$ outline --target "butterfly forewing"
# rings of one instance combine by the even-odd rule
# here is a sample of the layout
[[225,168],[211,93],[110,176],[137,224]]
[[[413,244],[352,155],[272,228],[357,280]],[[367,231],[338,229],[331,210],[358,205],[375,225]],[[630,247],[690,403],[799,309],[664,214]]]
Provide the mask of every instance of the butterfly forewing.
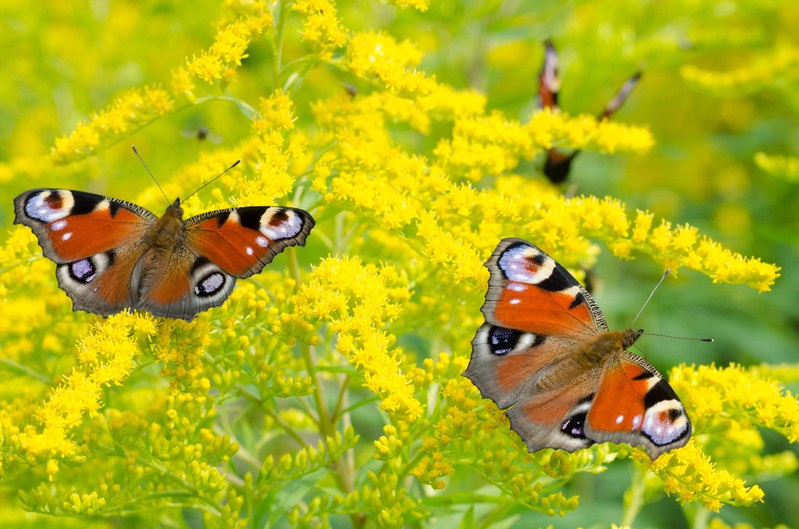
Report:
[[485,264],[490,272],[488,293],[482,310],[488,322],[505,327],[546,335],[591,335],[608,329],[604,317],[591,296],[568,271],[553,259],[534,245],[520,239],[504,239]]
[[91,193],[59,189],[34,189],[21,194],[15,200],[15,223],[23,224],[31,228],[37,236],[45,256],[58,263],[73,262],[114,249],[141,238],[157,217],[145,209],[130,203]]
[[15,200],[15,222],[29,226],[36,235],[45,256],[57,263],[56,274],[59,285],[73,301],[73,309],[105,315],[110,315],[130,306],[129,280],[134,266],[145,250],[142,238],[158,218],[154,214],[134,204],[96,194],[60,189],[34,189],[21,194]]
[[200,254],[212,261],[228,274],[241,278],[245,278],[257,273],[279,253],[288,246],[303,245],[315,222],[306,211],[294,208],[282,207],[244,207],[206,213],[187,220],[186,225],[187,237]]

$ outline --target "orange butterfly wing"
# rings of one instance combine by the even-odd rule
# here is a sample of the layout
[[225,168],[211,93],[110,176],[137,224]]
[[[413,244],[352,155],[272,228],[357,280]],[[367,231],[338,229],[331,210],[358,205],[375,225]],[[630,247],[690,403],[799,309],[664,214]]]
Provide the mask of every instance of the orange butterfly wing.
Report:
[[96,194],[60,189],[33,189],[19,195],[15,200],[15,223],[24,224],[34,231],[45,256],[59,264],[77,261],[104,252],[114,249],[141,238],[157,217],[145,209],[130,203]]
[[637,355],[626,352],[614,356],[606,364],[596,393],[586,419],[586,435],[598,442],[612,442],[643,446],[654,460],[662,453],[686,444],[692,432],[692,428],[684,407],[675,392],[655,368]]
[[240,278],[245,278],[257,273],[279,253],[288,246],[303,245],[315,222],[309,213],[300,209],[284,207],[244,207],[206,213],[187,220],[186,231],[189,242],[198,253],[213,262],[228,274]]
[[60,286],[73,301],[73,309],[106,315],[112,314],[130,306],[129,280],[135,264],[145,249],[141,239],[157,219],[154,214],[134,204],[96,194],[60,189],[32,189],[15,198],[15,222],[29,226],[36,235],[45,256],[57,263],[56,274]]

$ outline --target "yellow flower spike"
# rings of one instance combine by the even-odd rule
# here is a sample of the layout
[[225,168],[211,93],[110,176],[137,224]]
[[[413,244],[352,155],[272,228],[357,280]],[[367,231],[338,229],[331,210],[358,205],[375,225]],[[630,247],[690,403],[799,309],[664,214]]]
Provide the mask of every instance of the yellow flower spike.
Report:
[[390,293],[390,281],[397,279],[390,269],[384,272],[371,265],[362,265],[358,258],[344,259],[325,259],[315,268],[309,280],[301,286],[293,301],[300,314],[329,321],[336,324],[339,333],[336,348],[364,377],[366,387],[381,398],[381,407],[390,414],[410,421],[420,416],[423,407],[413,396],[410,374],[403,373],[395,351],[390,348],[394,338],[381,330],[385,323],[396,317],[393,298],[398,292]]
[[692,415],[697,421],[710,420],[716,417],[734,418],[749,424],[771,429],[783,434],[792,442],[799,441],[796,433],[799,426],[799,404],[794,397],[767,378],[760,378],[755,375],[756,369],[750,372],[736,365],[724,368],[701,366],[681,366],[674,369],[669,379],[672,386],[690,405]]
[[796,67],[799,62],[799,48],[791,44],[779,44],[772,49],[768,49],[762,56],[751,58],[745,67],[726,71],[712,71],[689,65],[683,66],[680,71],[681,76],[687,81],[718,95],[727,96],[739,96],[745,94],[758,92],[773,86],[778,82],[793,82],[797,79]]
[[136,354],[135,335],[131,334],[136,325],[136,318],[127,312],[110,317],[101,324],[92,328],[79,345],[79,367],[64,378],[64,382],[53,390],[49,398],[34,414],[38,426],[30,425],[20,434],[19,441],[21,448],[34,457],[71,456],[77,454],[78,446],[72,438],[71,431],[82,423],[85,415],[93,416],[101,407],[101,391],[110,385],[120,384],[130,373],[133,367],[133,359]]
[[529,159],[545,149],[557,146],[584,149],[591,149],[610,153],[618,151],[641,152],[648,150],[654,143],[650,134],[644,129],[603,121],[587,116],[571,117],[547,109],[534,114],[526,125],[506,118],[497,111],[488,116],[464,116],[456,120],[452,139],[441,140],[435,150],[438,164],[447,171],[475,181],[486,175],[502,174],[515,168],[521,159]]
[[114,101],[105,111],[93,115],[89,122],[78,125],[70,135],[57,138],[50,157],[51,161],[56,164],[65,164],[80,160],[95,153],[101,148],[111,145],[134,130],[144,127],[159,118],[174,111],[174,101],[166,91],[157,87],[145,87],[130,92]]
[[241,61],[247,57],[246,50],[253,38],[264,33],[268,29],[272,29],[273,20],[268,12],[265,11],[236,21],[222,28],[217,34],[214,42],[208,50],[201,53],[199,57],[195,57],[183,67],[177,70],[173,75],[173,86],[177,89],[190,87],[191,83],[186,77],[195,77],[210,84],[221,80],[237,67],[241,65]]
[[744,481],[735,477],[725,470],[718,469],[693,441],[683,448],[663,454],[651,464],[651,470],[671,485],[665,490],[670,494],[676,494],[683,503],[697,501],[710,510],[718,511],[724,503],[736,505],[750,505],[763,499],[764,493],[758,486],[746,487]]

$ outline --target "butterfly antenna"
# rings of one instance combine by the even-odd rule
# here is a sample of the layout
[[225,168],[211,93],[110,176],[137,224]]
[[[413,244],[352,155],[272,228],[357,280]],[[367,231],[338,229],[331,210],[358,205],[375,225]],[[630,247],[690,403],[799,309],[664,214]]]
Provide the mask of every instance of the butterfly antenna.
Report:
[[201,186],[183,200],[184,202],[204,188],[213,182],[238,165],[242,160],[236,160],[232,165],[210,180]]
[[132,149],[146,170],[152,178],[166,199],[168,204],[172,204],[170,200],[165,193],[163,189],[158,181],[150,170],[140,154],[135,146],[136,145],[132,145]]
[[706,338],[686,337],[670,335],[644,332],[643,334],[649,336],[653,336],[692,341],[710,342],[714,342],[714,338]]
[[670,272],[670,269],[667,268],[658,282],[652,290],[650,294],[638,312],[629,327],[632,328],[637,320],[640,316],[646,306],[653,296],[655,292]]

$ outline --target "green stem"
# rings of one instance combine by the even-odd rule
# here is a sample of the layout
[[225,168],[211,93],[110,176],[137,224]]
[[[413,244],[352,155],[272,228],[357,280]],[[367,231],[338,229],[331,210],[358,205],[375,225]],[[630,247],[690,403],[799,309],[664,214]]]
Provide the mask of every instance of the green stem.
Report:
[[48,385],[54,384],[52,378],[46,376],[24,365],[20,364],[13,360],[5,358],[0,358],[0,364],[4,365],[10,369],[29,376]]
[[[332,437],[335,427],[324,399],[323,387],[317,374],[316,363],[310,345],[301,341],[300,348],[302,357],[313,386],[313,399],[317,408],[319,432],[325,444],[328,437]],[[346,493],[350,493],[354,488],[354,464],[349,466],[343,458],[337,458],[334,463],[333,475],[340,489]],[[296,284],[297,289],[301,283],[301,273],[298,259],[294,250],[289,248],[289,267],[290,273]],[[364,526],[365,518],[351,513],[350,518],[354,528],[359,529]]]
[[644,504],[645,484],[645,477],[647,470],[643,467],[639,465],[634,465],[632,480],[624,504],[624,512],[621,524],[622,527],[632,527],[634,521]]
[[273,63],[273,92],[277,87],[282,86],[281,78],[282,76],[282,59],[284,39],[283,40],[286,18],[285,13],[288,2],[281,1],[276,5],[279,12],[277,15],[277,25],[275,37],[275,41]]

